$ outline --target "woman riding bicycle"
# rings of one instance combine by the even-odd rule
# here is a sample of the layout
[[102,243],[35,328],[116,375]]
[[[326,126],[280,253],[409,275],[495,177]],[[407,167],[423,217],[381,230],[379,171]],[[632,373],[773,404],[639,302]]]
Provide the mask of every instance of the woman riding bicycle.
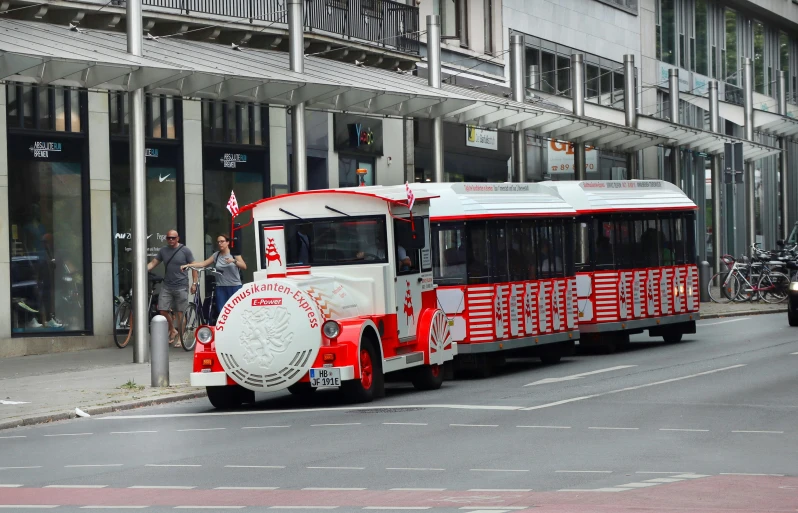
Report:
[[181,269],[184,270],[189,267],[204,267],[213,265],[219,274],[216,277],[216,298],[217,312],[221,312],[222,308],[229,298],[235,294],[242,286],[240,271],[248,269],[241,255],[232,255],[229,246],[230,238],[226,235],[222,234],[217,236],[217,243],[219,250],[215,252],[207,259],[201,262],[195,262],[182,266]]

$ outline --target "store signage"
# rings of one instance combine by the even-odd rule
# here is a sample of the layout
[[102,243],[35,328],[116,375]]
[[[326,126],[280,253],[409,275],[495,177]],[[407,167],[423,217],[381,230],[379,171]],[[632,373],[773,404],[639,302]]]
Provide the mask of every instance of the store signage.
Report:
[[158,158],[159,154],[159,150],[154,148],[145,148],[145,158],[147,157]]
[[693,94],[700,96],[704,96],[708,94],[708,84],[710,79],[707,77],[693,72],[693,87],[691,90]]
[[245,164],[247,161],[247,154],[237,154],[225,153],[220,160],[224,168],[228,168],[235,169],[238,164]]
[[62,152],[62,143],[54,142],[39,141],[35,141],[29,149],[33,155],[34,158],[49,158],[50,152]]
[[[552,139],[547,147],[548,169],[550,174],[566,174],[574,172],[574,145],[570,142],[564,142]],[[598,171],[598,152],[593,146],[586,146],[586,172],[593,172]]]
[[371,128],[360,123],[348,124],[349,136],[349,141],[350,147],[357,148],[369,148],[373,146],[374,142],[374,134]]
[[466,125],[466,144],[467,146],[497,151],[498,147],[498,132],[489,130],[481,129],[471,125]]
[[[660,75],[659,86],[666,89],[669,87],[669,69],[677,68],[662,62],[659,62],[659,73]],[[683,69],[679,69],[679,88],[680,92],[690,92],[690,77],[691,73],[688,71]]]
[[334,147],[338,151],[372,155],[383,155],[382,119],[345,114],[334,114]]

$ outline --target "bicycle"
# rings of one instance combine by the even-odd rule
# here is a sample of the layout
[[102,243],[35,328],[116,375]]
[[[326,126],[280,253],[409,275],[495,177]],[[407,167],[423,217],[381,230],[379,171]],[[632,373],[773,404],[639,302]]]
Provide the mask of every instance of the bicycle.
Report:
[[[722,255],[721,260],[727,267],[727,271],[716,273],[711,279],[708,285],[708,293],[711,300],[716,303],[741,302],[761,299],[768,303],[779,303],[786,300],[790,280],[788,276],[780,272],[771,270],[771,266],[783,266],[782,262],[773,261],[770,253],[759,250],[756,245],[752,245],[752,263],[743,263],[736,260],[730,255]],[[717,291],[713,286],[713,282],[718,284]]]
[[[196,341],[195,336],[196,330],[201,326],[210,324],[213,317],[211,314],[215,307],[215,281],[210,287],[210,293],[204,303],[200,294],[199,286],[196,289],[194,295],[187,308],[184,314],[184,326],[183,331],[180,335],[182,344],[185,350],[189,351],[193,349]],[[221,274],[213,267],[194,267],[190,266],[185,268],[185,272],[192,271],[196,271],[202,275],[207,272],[217,276]],[[207,305],[207,316],[206,309],[205,305]]]
[[[132,297],[133,293],[132,288],[125,294],[120,296],[114,297],[114,328],[113,333],[115,344],[120,348],[125,348],[132,337],[133,315],[133,308]],[[164,280],[158,276],[148,272],[149,291],[148,304],[148,317],[150,321],[158,313],[156,304],[152,299],[157,298],[155,292],[156,286]],[[130,271],[124,268],[124,271],[128,272]]]

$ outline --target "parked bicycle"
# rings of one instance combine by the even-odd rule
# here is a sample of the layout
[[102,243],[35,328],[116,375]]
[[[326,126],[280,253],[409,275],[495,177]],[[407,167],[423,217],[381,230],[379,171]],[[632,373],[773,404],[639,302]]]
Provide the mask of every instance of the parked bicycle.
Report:
[[[215,317],[215,281],[210,281],[206,280],[207,285],[210,289],[207,296],[203,302],[200,292],[199,287],[196,288],[193,298],[189,303],[184,316],[184,328],[181,334],[181,342],[185,350],[189,351],[193,349],[195,344],[195,332],[200,326],[211,324]],[[220,275],[214,267],[196,267],[188,266],[184,271],[197,271],[202,276],[206,273],[210,273],[215,276]]]
[[751,261],[747,263],[746,258],[736,259],[730,255],[723,255],[720,260],[728,269],[717,273],[713,276],[709,283],[707,292],[712,301],[718,303],[724,303],[762,300],[768,303],[780,303],[786,300],[790,281],[790,277],[782,271],[789,267],[783,255],[778,252],[770,252],[761,250],[755,243],[751,248]]
[[[119,348],[123,348],[127,346],[132,337],[133,317],[134,316],[132,299],[133,293],[132,288],[124,294],[114,298],[114,329],[113,334],[115,343]],[[157,295],[154,290],[164,279],[152,273],[148,273],[149,290],[147,311],[148,309],[148,323],[157,313]],[[123,269],[124,272],[130,272],[129,270]]]

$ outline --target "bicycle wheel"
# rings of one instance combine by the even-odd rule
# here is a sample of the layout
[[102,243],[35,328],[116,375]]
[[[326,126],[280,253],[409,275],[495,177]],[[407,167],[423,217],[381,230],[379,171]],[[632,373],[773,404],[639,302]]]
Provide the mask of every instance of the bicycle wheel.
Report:
[[117,306],[114,318],[114,329],[113,334],[115,343],[119,348],[123,348],[127,346],[131,338],[133,321],[133,314],[131,304],[127,302],[124,302]]
[[739,292],[739,282],[736,276],[727,272],[716,273],[709,282],[707,291],[710,298],[713,302],[724,304],[733,301]]
[[757,287],[761,298],[766,302],[771,304],[780,303],[786,300],[788,296],[788,291],[790,282],[788,277],[782,273],[772,272],[761,276]]
[[186,310],[184,316],[184,321],[183,332],[181,336],[181,342],[184,350],[189,351],[193,350],[196,341],[195,334],[196,330],[199,326],[200,318],[197,305],[191,303]]

